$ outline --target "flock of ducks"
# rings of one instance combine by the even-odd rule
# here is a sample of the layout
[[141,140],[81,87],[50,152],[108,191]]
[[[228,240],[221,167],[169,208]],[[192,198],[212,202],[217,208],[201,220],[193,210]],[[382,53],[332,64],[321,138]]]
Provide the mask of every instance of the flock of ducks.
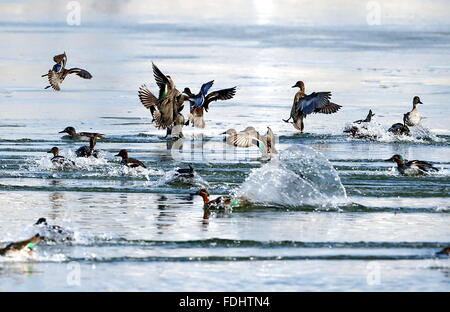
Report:
[[[205,128],[204,112],[208,112],[209,106],[212,102],[232,99],[236,93],[236,87],[228,88],[209,92],[215,82],[213,80],[203,84],[197,94],[192,93],[190,88],[184,88],[182,92],[177,89],[171,76],[163,74],[157,66],[152,63],[153,75],[158,89],[157,96],[144,84],[139,87],[138,96],[143,106],[150,111],[155,128],[166,130],[166,137],[171,136],[177,138],[183,137],[182,128],[189,125],[199,128]],[[291,87],[300,89],[295,95],[289,118],[282,121],[292,124],[294,128],[303,133],[304,127],[304,119],[312,113],[333,114],[340,110],[342,106],[331,102],[331,92],[314,92],[308,95],[305,91],[305,85],[302,81],[298,81]],[[254,127],[248,127],[239,132],[234,129],[229,129],[222,133],[226,136],[225,140],[227,144],[237,147],[258,147],[264,155],[276,154],[274,131],[269,126],[265,135],[261,135]],[[42,240],[55,240],[55,235],[61,240],[67,241],[72,239],[73,233],[55,225],[48,225],[45,218],[41,218],[34,224],[41,229],[36,235],[25,241],[15,242],[5,246],[0,245],[0,256],[6,255],[19,251],[31,252],[32,248]],[[68,75],[73,74],[85,79],[91,79],[92,75],[86,70],[79,68],[66,69],[67,57],[65,52],[53,57],[55,63],[48,73],[41,76],[48,78],[49,85],[44,88],[52,88],[57,91],[61,91],[61,85]],[[228,195],[220,196],[212,200],[207,189],[201,189],[191,195],[197,195],[202,197],[204,204],[204,219],[208,219],[211,210],[245,207],[252,204],[247,198]],[[82,146],[75,151],[76,157],[98,157],[99,152],[95,149],[97,140],[106,138],[104,134],[91,132],[76,132],[74,127],[70,126],[59,132],[67,134],[72,139],[89,139],[89,145]],[[438,169],[428,162],[417,160],[408,161],[400,155],[395,155],[385,161],[391,161],[396,163],[399,174],[410,175],[426,174]],[[403,122],[394,124],[388,131],[397,135],[410,135],[409,128],[420,124],[421,118],[417,105],[422,103],[419,97],[415,96],[413,100],[413,109],[404,115]],[[375,114],[370,110],[365,119],[354,121],[352,126],[343,131],[356,138],[371,138],[361,133],[361,129],[366,129]],[[129,157],[127,149],[122,149],[114,156],[121,157],[121,164],[126,167],[135,168],[139,167],[146,168],[145,164],[137,159]],[[59,155],[59,148],[55,146],[48,153],[54,155],[51,159],[52,163],[64,168],[72,167],[76,164],[71,160]],[[188,168],[176,170],[178,174],[193,177],[194,170],[190,164]],[[190,107],[187,121],[182,114],[185,101],[189,102]],[[437,254],[450,254],[450,248],[445,248]]]

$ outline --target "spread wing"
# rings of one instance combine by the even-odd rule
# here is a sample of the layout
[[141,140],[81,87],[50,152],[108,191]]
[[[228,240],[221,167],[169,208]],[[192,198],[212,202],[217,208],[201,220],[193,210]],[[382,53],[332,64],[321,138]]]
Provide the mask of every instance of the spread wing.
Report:
[[210,81],[202,85],[200,92],[204,95],[202,96],[206,96],[209,90],[212,86],[214,82],[214,80],[213,80],[211,81]]
[[207,111],[211,102],[219,100],[227,100],[233,98],[236,92],[236,87],[232,87],[234,88],[230,88],[214,91],[208,94],[205,99],[203,106],[205,109]]
[[305,96],[299,99],[297,110],[304,115],[307,115],[312,113],[323,108],[329,104],[331,96],[331,92],[313,92],[312,94],[308,95]]
[[315,110],[314,113],[332,114],[333,113],[337,112],[342,106],[331,102],[330,103],[321,108]]
[[59,91],[60,91],[60,85],[64,79],[65,78],[65,74],[64,76],[63,71],[59,72],[55,72],[51,70],[49,70],[48,75],[48,80],[50,85],[54,90]]
[[169,82],[168,79],[159,69],[153,62],[152,64],[153,72],[156,83],[158,86],[160,90],[159,95],[159,99],[160,99],[166,96],[167,90],[167,86]]
[[161,114],[157,109],[158,100],[148,88],[146,85],[143,85],[139,88],[138,95],[141,102],[144,107],[150,110],[152,116],[154,121],[156,122],[156,125],[158,128],[161,122]]
[[80,77],[86,79],[91,79],[92,77],[92,75],[87,71],[83,69],[77,68],[72,68],[67,71],[67,74],[75,74]]

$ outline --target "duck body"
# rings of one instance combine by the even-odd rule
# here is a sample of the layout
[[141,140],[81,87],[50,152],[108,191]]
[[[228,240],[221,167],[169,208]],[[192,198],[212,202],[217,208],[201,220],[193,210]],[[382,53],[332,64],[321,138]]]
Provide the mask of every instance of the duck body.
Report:
[[18,242],[14,242],[9,244],[4,247],[0,245],[0,256],[13,256],[18,253],[23,252],[27,252],[25,253],[31,254],[32,250],[33,247],[39,243],[42,239],[39,234],[36,234],[36,235],[26,240]]
[[54,241],[52,242],[59,241],[57,242],[72,241],[74,238],[74,232],[65,229],[58,225],[48,225],[46,218],[40,218],[34,225],[37,229],[39,234],[41,238],[47,241]]
[[394,123],[387,131],[395,135],[401,135],[410,136],[410,131],[409,127],[404,124],[400,123]]
[[419,104],[423,104],[418,96],[413,97],[413,109],[409,112],[405,114],[403,120],[405,125],[410,126],[414,126],[418,125],[421,121],[421,116],[417,106]]
[[79,68],[73,68],[67,69],[65,68],[67,60],[67,57],[65,53],[58,55],[54,56],[53,60],[57,63],[49,70],[47,74],[42,75],[41,77],[48,76],[49,85],[44,88],[47,89],[51,87],[55,90],[60,91],[61,90],[60,86],[66,77],[66,76],[71,74],[75,74],[80,77],[86,79],[91,79],[92,75],[87,71],[83,69]]
[[209,199],[209,192],[205,189],[201,189],[192,195],[200,195],[203,199],[205,209],[214,210],[221,210],[237,208],[242,208],[248,206],[252,204],[247,198],[243,197],[237,197],[226,195],[220,196],[212,200]]
[[87,158],[92,156],[96,158],[98,158],[98,151],[94,149],[96,144],[96,137],[90,137],[90,145],[88,146],[83,146],[79,148],[75,151],[76,156],[79,157],[85,157]]
[[128,151],[124,149],[123,149],[119,151],[119,152],[116,156],[120,157],[122,158],[121,163],[123,165],[130,168],[134,168],[141,167],[146,168],[146,166],[140,161],[134,158],[132,158],[128,157]]
[[343,133],[349,133],[351,137],[358,138],[356,139],[361,139],[376,140],[377,136],[376,135],[372,135],[364,132],[365,130],[367,133],[368,128],[368,124],[372,121],[372,117],[376,115],[375,114],[374,115],[370,109],[369,112],[365,119],[358,120],[354,121],[352,125],[344,129]]
[[312,113],[317,113],[330,114],[335,113],[343,106],[330,102],[331,96],[331,92],[314,92],[306,96],[304,83],[302,81],[298,81],[292,88],[299,87],[300,89],[295,95],[289,119],[283,121],[289,123],[289,120],[292,119],[294,128],[303,132],[304,126],[303,119],[308,115]]
[[60,167],[67,168],[76,166],[75,165],[75,163],[71,160],[59,155],[59,148],[57,147],[53,147],[52,149],[47,152],[48,153],[52,153],[53,155],[53,157],[51,159],[52,163],[57,166]]
[[415,160],[409,161],[405,159],[400,155],[396,154],[389,159],[384,160],[387,161],[392,161],[397,164],[397,168],[400,174],[405,175],[423,175],[427,174],[431,172],[438,172],[439,170],[438,168],[434,167],[431,163],[424,161],[419,160]]

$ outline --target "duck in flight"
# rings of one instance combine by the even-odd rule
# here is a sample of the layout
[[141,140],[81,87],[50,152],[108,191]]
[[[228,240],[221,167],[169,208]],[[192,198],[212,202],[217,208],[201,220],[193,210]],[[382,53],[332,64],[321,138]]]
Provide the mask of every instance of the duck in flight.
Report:
[[283,121],[289,123],[290,118],[294,121],[292,123],[295,128],[303,133],[304,126],[303,119],[308,115],[312,113],[317,113],[330,114],[335,113],[343,106],[330,102],[331,96],[331,92],[314,92],[309,95],[306,95],[305,90],[305,86],[302,81],[298,81],[292,88],[298,87],[300,89],[295,95],[289,119]]
[[214,82],[213,80],[202,85],[202,86],[198,94],[194,95],[189,88],[185,88],[183,92],[189,96],[190,108],[190,112],[188,120],[185,125],[189,125],[190,122],[193,127],[204,128],[205,126],[205,122],[203,118],[204,112],[208,112],[209,104],[214,101],[222,100],[228,100],[233,98],[236,92],[236,87],[228,88],[215,91],[208,93]]
[[401,155],[395,154],[391,158],[384,160],[389,162],[393,161],[397,164],[397,168],[400,174],[405,175],[422,175],[427,174],[433,171],[438,173],[439,169],[435,167],[430,163],[425,161],[418,160],[414,160],[410,161],[404,159]]
[[[153,73],[156,83],[159,89],[158,97],[155,96],[145,84],[139,88],[138,95],[141,102],[144,107],[150,110],[155,126],[159,129],[167,129],[167,136],[170,135],[181,137],[182,135],[181,129],[184,124],[184,118],[181,113],[184,107],[184,103],[189,97],[187,94],[179,92],[176,88],[172,78],[168,75],[164,75],[155,64],[152,63]],[[171,132],[175,126],[176,134]]]
[[403,120],[405,125],[410,126],[415,126],[419,124],[421,120],[421,117],[419,111],[417,107],[418,104],[423,104],[420,99],[419,96],[414,96],[413,101],[413,109],[409,112],[405,114]]
[[42,75],[41,77],[48,77],[49,85],[44,88],[47,89],[51,87],[56,91],[60,91],[60,86],[68,74],[75,74],[80,77],[86,79],[91,79],[92,75],[87,71],[83,69],[79,68],[73,68],[67,69],[65,68],[67,60],[67,57],[65,53],[57,55],[53,58],[55,65],[49,70],[47,74]]

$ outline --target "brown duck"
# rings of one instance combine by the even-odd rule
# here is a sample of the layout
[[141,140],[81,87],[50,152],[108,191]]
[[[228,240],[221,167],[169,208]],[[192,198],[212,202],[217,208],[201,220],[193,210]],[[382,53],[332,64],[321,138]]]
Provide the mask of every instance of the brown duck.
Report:
[[121,149],[118,154],[114,155],[122,158],[121,163],[121,164],[130,168],[142,167],[145,168],[147,167],[140,161],[136,159],[128,157],[128,151],[125,149]]
[[80,77],[86,79],[91,79],[92,75],[87,71],[83,69],[77,68],[73,68],[67,69],[65,68],[67,60],[67,57],[65,53],[58,55],[54,56],[53,60],[56,64],[49,70],[47,74],[42,75],[41,77],[47,76],[49,81],[50,85],[46,86],[45,89],[52,87],[55,91],[60,91],[60,86],[68,74],[75,74]]
[[11,243],[4,247],[0,243],[0,256],[7,256],[20,251],[24,250],[28,252],[29,253],[31,253],[33,247],[41,241],[42,239],[39,234],[36,234],[36,235],[26,240],[18,242],[15,242]]
[[308,115],[312,113],[316,113],[331,114],[336,112],[343,106],[330,102],[331,92],[314,92],[306,96],[304,83],[302,81],[298,81],[292,88],[298,87],[300,89],[295,95],[289,119],[282,121],[289,123],[290,119],[294,119],[292,123],[295,128],[303,132],[304,126],[303,119]]

